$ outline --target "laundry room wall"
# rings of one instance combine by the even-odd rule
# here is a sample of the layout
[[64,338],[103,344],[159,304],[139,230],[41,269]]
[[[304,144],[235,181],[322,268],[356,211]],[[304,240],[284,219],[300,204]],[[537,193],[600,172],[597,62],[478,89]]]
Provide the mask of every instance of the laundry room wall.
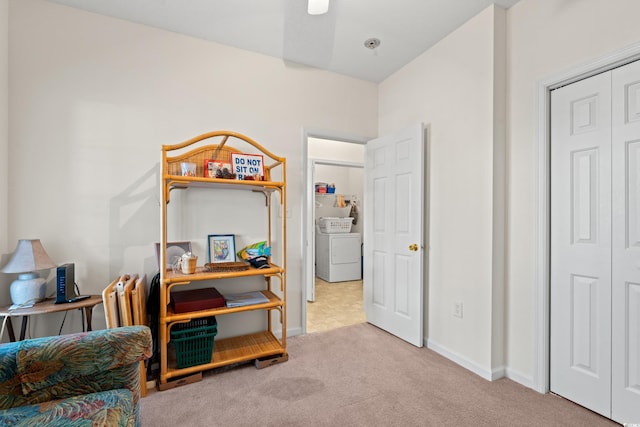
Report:
[[308,158],[358,163],[364,163],[365,146],[361,144],[330,140],[310,137],[308,140]]
[[[362,211],[364,191],[364,168],[321,165],[316,165],[314,182],[336,183],[336,194],[356,196],[359,218],[352,228],[352,232],[362,233]],[[338,162],[360,163],[364,165],[365,146],[361,144],[315,138],[308,138],[308,158],[318,160],[332,160]],[[316,218],[322,215],[331,216],[337,216],[322,210],[316,210]]]
[[[349,217],[351,212],[350,203],[356,203],[358,212],[358,218],[354,220],[352,227],[351,232],[355,232],[362,233],[362,218],[361,211],[363,192],[364,169],[362,168],[327,165],[316,165],[315,170],[315,182],[321,182],[335,185],[335,194],[322,194],[316,193],[315,216],[316,219],[322,216],[328,216]],[[340,207],[338,201],[339,196],[342,196],[347,204],[347,207]]]

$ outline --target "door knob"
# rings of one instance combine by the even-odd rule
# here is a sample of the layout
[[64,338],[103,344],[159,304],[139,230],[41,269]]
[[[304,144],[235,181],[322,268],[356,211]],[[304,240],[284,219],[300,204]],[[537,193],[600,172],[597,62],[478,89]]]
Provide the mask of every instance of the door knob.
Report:
[[418,245],[416,244],[412,244],[410,245],[409,246],[409,250],[412,251],[418,251]]

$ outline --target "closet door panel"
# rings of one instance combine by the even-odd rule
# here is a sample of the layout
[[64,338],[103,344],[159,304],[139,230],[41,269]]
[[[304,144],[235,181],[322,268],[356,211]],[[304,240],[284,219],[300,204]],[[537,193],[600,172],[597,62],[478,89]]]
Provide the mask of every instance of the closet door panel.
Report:
[[611,212],[610,208],[611,186],[611,90],[610,73],[605,73],[552,91],[551,180],[551,363],[550,385],[552,391],[605,416],[610,416],[611,364]]
[[612,253],[612,419],[621,423],[640,422],[640,63],[636,62],[619,68],[612,71],[612,210],[613,220]]

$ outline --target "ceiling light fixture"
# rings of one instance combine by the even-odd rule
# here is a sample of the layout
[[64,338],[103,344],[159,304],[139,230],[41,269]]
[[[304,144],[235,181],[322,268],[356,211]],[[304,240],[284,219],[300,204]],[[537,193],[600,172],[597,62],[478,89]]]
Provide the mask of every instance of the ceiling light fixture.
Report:
[[329,4],[329,0],[308,0],[308,14],[313,15],[320,15],[324,14],[328,12]]

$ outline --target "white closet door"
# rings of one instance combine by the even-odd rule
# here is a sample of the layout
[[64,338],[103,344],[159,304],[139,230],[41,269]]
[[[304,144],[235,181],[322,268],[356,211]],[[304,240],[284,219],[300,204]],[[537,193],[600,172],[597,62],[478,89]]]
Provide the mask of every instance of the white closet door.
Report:
[[611,368],[611,94],[610,73],[605,73],[552,91],[551,180],[551,368],[550,384],[552,391],[608,417],[610,416]]
[[612,302],[613,306],[612,345],[612,419],[622,423],[640,422],[640,61],[617,69],[612,72],[612,101],[613,109],[612,144],[612,199],[613,229],[612,252]]

